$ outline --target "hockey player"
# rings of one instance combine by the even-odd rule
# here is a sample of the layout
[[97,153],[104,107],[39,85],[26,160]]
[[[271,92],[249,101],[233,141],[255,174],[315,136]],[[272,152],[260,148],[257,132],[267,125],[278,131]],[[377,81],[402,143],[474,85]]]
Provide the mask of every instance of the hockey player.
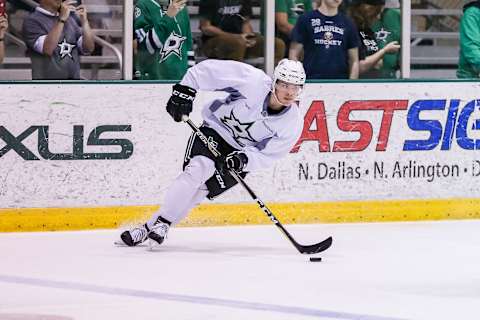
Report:
[[136,77],[142,80],[180,80],[183,76],[188,68],[194,64],[194,58],[192,37],[188,12],[185,6],[187,0],[137,0],[134,12],[135,21],[134,19],[135,36],[138,44],[138,52],[136,56]]
[[204,123],[200,129],[216,147],[223,157],[217,160],[194,133],[190,138],[187,145],[183,171],[173,182],[167,190],[163,206],[145,224],[122,233],[121,238],[126,245],[133,246],[140,244],[149,238],[153,244],[162,243],[170,227],[186,217],[190,210],[205,198],[213,199],[236,184],[236,180],[230,175],[229,170],[236,170],[242,177],[248,172],[270,167],[273,162],[288,154],[300,136],[303,126],[303,121],[296,100],[304,85],[306,76],[301,62],[285,59],[281,60],[274,71],[273,80],[262,71],[247,64],[234,61],[210,59],[204,61],[189,69],[179,84],[174,84],[172,95],[167,103],[167,112],[178,122],[182,121],[182,116],[190,114],[197,90],[224,91],[229,95],[225,98],[216,100],[204,107],[202,113]]

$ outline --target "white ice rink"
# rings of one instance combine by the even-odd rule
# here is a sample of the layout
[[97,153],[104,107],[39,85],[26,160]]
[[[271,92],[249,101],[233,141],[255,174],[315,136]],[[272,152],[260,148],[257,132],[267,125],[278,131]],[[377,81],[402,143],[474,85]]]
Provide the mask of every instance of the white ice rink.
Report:
[[379,320],[383,319],[454,320],[480,320],[480,221],[452,221],[447,222],[304,225],[288,225],[287,228],[300,243],[318,242],[330,234],[334,239],[333,246],[322,255],[324,261],[313,263],[298,253],[273,225],[242,227],[184,228],[172,229],[164,246],[152,252],[145,247],[127,248],[112,245],[119,232],[110,230],[102,231],[0,234],[0,320],[71,320],[204,319],[342,319]]

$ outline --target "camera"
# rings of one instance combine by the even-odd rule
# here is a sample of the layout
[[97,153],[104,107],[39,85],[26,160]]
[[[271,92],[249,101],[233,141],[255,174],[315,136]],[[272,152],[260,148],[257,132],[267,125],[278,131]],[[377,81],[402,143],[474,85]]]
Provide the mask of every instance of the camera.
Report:
[[[82,0],[76,0],[76,2],[75,6],[78,6],[82,4]],[[68,1],[66,0],[62,0],[62,2]],[[1,1],[3,0],[0,0]]]

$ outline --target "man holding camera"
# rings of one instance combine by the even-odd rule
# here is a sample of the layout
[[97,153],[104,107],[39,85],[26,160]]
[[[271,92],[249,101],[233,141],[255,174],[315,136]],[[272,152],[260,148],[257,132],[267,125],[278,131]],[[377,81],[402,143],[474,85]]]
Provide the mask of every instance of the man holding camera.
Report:
[[85,6],[75,0],[41,0],[39,7],[24,20],[23,29],[23,34],[32,62],[32,79],[37,80],[45,79],[56,80],[75,80],[80,79],[80,55],[92,52],[94,48],[94,36],[89,24],[87,17],[87,12]]

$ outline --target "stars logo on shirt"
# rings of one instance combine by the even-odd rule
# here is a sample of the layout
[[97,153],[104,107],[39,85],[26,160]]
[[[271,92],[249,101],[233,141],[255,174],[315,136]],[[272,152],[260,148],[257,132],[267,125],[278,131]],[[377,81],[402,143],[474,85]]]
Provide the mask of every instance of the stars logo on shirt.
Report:
[[249,131],[250,127],[254,124],[254,122],[244,123],[240,122],[234,115],[232,110],[229,116],[225,116],[220,119],[225,126],[230,130],[235,140],[239,145],[243,146],[246,145],[239,140],[241,139],[247,140],[253,142],[257,142],[251,135]]
[[139,7],[135,7],[134,12],[134,16],[137,20],[142,14],[142,12],[140,8]]
[[186,37],[179,35],[174,32],[172,32],[165,42],[165,43],[160,53],[160,62],[162,62],[166,60],[171,54],[173,54],[177,55],[180,60],[182,58],[181,51],[182,46],[186,39]]
[[304,12],[304,3],[294,3],[292,8],[291,9],[295,17],[297,17],[303,14]]
[[384,42],[386,42],[388,37],[391,33],[391,32],[386,30],[382,27],[379,31],[375,32],[375,36],[377,40]]
[[64,38],[63,42],[58,44],[57,46],[60,48],[60,58],[63,59],[67,56],[69,56],[73,60],[72,51],[76,46],[76,45],[68,43],[65,38]]

